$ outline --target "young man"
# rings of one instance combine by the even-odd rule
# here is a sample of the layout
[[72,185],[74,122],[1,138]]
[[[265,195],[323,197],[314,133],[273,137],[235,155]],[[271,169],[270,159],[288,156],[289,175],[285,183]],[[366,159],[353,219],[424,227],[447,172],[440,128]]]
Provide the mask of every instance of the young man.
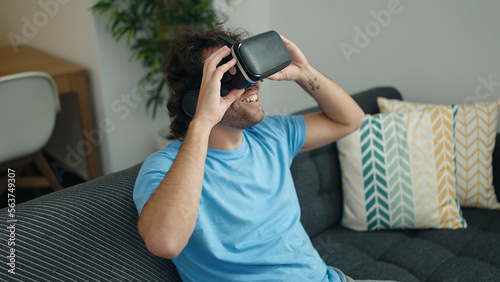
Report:
[[[300,209],[289,167],[296,154],[328,144],[356,130],[363,121],[364,113],[344,90],[311,66],[299,48],[286,38],[282,38],[292,57],[292,64],[268,79],[294,81],[318,102],[321,112],[298,116],[264,116],[259,97],[260,81],[244,89],[234,89],[225,97],[220,96],[221,78],[236,63],[235,59],[218,66],[222,59],[230,54],[230,49],[216,36],[222,34],[240,40],[238,35],[218,30],[205,32],[189,31],[179,38],[166,61],[164,72],[173,92],[167,106],[172,120],[171,129],[179,139],[164,149],[153,154],[144,162],[135,184],[134,199],[139,213],[138,230],[149,251],[155,255],[173,260],[183,280],[224,281],[342,281],[342,273],[326,266],[312,245],[300,221]],[[182,97],[189,88],[185,78],[201,72],[202,78],[196,112],[191,120],[181,108]]]

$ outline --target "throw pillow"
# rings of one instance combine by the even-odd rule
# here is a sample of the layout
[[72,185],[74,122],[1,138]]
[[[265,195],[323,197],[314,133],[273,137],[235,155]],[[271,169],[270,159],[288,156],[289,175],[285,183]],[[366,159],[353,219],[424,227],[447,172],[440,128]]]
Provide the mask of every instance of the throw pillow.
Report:
[[438,228],[457,229],[466,227],[455,193],[456,180],[455,175],[455,163],[453,127],[456,108],[449,107],[436,110],[432,114],[427,112],[414,112],[402,114],[388,114],[366,115],[363,123],[357,131],[337,141],[342,172],[344,203],[344,209],[341,225],[359,231],[395,228]]
[[[492,155],[494,148],[497,131],[498,109],[500,103],[500,99],[490,102],[467,105],[457,105],[458,109],[456,117],[456,151],[457,173],[457,196],[462,207],[473,207],[487,209],[500,209],[500,203],[498,202],[493,183]],[[418,103],[407,102],[399,100],[395,100],[378,97],[377,102],[382,113],[397,113],[418,110],[431,110],[446,106]]]

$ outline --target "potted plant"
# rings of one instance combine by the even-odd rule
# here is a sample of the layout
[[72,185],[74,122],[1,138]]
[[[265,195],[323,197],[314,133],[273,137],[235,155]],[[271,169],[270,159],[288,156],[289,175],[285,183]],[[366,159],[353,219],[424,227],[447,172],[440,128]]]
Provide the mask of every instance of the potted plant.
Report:
[[[91,7],[92,12],[100,14],[109,13],[109,20],[107,25],[114,39],[118,41],[125,37],[128,45],[132,51],[131,59],[140,61],[146,70],[146,74],[142,77],[138,83],[146,98],[146,108],[154,120],[158,106],[163,106],[166,97],[171,91],[166,85],[162,77],[162,66],[165,58],[177,36],[190,28],[211,28],[218,21],[219,16],[213,5],[212,0],[100,0]],[[225,0],[227,5],[231,0]]]
[[[114,39],[118,41],[125,37],[128,45],[132,51],[131,59],[141,62],[147,73],[137,83],[145,98],[147,111],[155,118],[158,106],[164,106],[164,101],[171,91],[164,81],[162,73],[162,67],[165,57],[171,49],[173,43],[180,34],[190,28],[212,28],[221,15],[216,11],[213,0],[100,0],[91,7],[91,12],[100,14],[109,13],[108,27]],[[173,138],[168,128],[159,130],[156,140],[158,149],[162,149],[171,142]],[[225,0],[227,6],[231,0]]]

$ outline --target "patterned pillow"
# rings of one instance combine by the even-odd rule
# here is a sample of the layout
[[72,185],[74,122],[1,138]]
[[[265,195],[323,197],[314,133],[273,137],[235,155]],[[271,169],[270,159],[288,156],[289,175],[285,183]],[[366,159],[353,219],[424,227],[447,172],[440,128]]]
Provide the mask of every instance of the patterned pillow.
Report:
[[[492,153],[493,153],[497,131],[498,109],[500,103],[500,99],[490,102],[467,105],[457,105],[458,109],[456,117],[456,129],[455,127],[456,143],[457,181],[457,196],[462,207],[472,207],[488,209],[500,209],[500,205],[497,199],[493,183]],[[394,100],[378,97],[377,102],[382,113],[398,113],[416,110],[430,110],[442,107],[441,105],[437,105],[407,102],[399,100]]]
[[455,174],[454,140],[453,131],[456,107],[438,108],[432,113],[418,111],[402,114],[390,114],[366,115],[362,126],[355,132],[337,141],[342,172],[344,203],[344,209],[341,225],[360,231],[395,228],[441,228],[457,229],[466,227],[455,192],[456,179]]

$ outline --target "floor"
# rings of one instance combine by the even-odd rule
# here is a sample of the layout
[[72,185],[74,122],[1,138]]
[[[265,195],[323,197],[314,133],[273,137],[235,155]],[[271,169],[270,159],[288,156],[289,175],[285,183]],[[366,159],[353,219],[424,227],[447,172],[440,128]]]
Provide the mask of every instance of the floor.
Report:
[[[14,192],[16,205],[21,203],[49,193],[52,193],[53,191],[50,187],[46,188],[26,188],[16,188]],[[57,161],[59,172],[63,177],[60,177],[62,186],[65,188],[78,184],[86,181],[80,177],[76,174],[72,172],[69,168],[58,162]],[[0,208],[3,208],[7,206],[7,198],[8,190],[0,196]],[[31,171],[31,173],[37,174],[39,173],[34,165],[28,168],[27,171]],[[55,161],[46,155],[48,163],[52,163]],[[6,172],[2,172],[0,175],[0,180],[5,176]]]

